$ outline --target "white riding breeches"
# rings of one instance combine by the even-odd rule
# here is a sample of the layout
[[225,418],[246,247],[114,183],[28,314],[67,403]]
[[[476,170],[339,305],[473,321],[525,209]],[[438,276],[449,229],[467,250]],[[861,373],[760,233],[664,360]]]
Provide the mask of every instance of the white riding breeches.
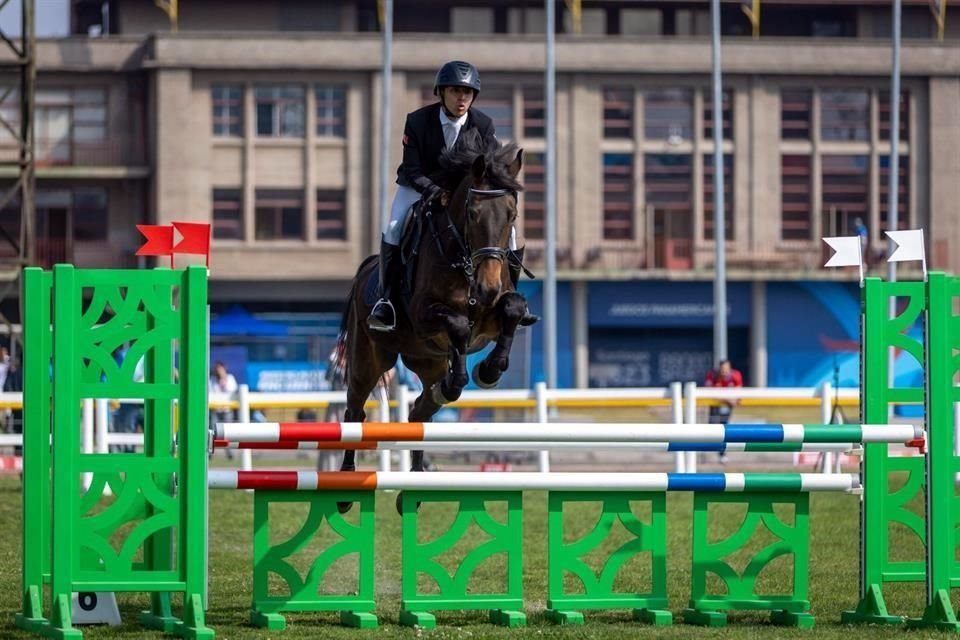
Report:
[[[405,219],[411,206],[420,200],[421,195],[412,188],[398,185],[392,204],[389,223],[382,236],[384,242],[396,246],[400,244]],[[510,250],[517,250],[516,229],[512,225],[508,246]]]

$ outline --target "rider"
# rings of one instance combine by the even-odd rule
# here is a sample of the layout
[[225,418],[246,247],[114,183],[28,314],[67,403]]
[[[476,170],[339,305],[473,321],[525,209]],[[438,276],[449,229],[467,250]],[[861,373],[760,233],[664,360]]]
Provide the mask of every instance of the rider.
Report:
[[[439,160],[443,150],[453,146],[462,130],[477,129],[485,143],[496,140],[493,123],[489,116],[471,107],[481,89],[478,69],[468,62],[451,61],[444,64],[436,75],[433,92],[441,100],[407,115],[403,138],[403,158],[397,172],[397,190],[392,204],[390,221],[382,237],[379,259],[379,298],[368,319],[368,327],[378,331],[393,331],[396,324],[396,313],[391,300],[394,288],[400,280],[401,272],[399,244],[405,218],[411,206],[421,200],[431,201],[443,194],[443,189],[428,177],[439,169]],[[524,248],[517,249],[515,229],[511,229],[509,248],[514,254],[509,260],[509,273],[515,289],[519,280],[523,258]],[[529,326],[540,319],[526,311],[520,325]]]

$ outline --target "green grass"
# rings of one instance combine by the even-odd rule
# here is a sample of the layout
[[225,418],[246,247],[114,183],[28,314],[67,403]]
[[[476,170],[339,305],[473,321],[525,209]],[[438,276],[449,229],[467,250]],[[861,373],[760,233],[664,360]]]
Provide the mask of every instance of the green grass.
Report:
[[[251,583],[252,496],[243,492],[214,491],[210,499],[210,607],[206,620],[220,638],[422,638],[608,638],[612,637],[705,638],[924,638],[944,635],[878,627],[848,627],[838,624],[840,612],[856,603],[858,567],[858,497],[839,494],[813,494],[811,512],[810,601],[818,622],[814,630],[802,631],[770,626],[762,614],[732,614],[728,628],[714,630],[677,625],[657,629],[632,622],[627,611],[587,612],[584,627],[557,627],[545,620],[546,582],[546,494],[531,492],[524,495],[524,592],[529,626],[521,629],[502,629],[489,625],[483,612],[438,613],[438,629],[429,631],[401,628],[396,623],[400,597],[400,520],[394,510],[392,494],[380,494],[377,506],[377,599],[381,628],[373,632],[337,627],[334,614],[288,614],[289,629],[277,633],[248,626]],[[21,496],[16,478],[0,477],[0,516],[5,534],[0,543],[0,638],[30,638],[13,627],[13,615],[19,610]],[[691,498],[689,494],[671,494],[668,501],[669,525],[668,577],[671,608],[677,615],[689,598]],[[121,613],[127,624],[118,628],[88,628],[87,638],[159,638],[163,635],[144,631],[135,624],[136,614],[147,602],[144,596],[124,593],[120,598]],[[892,612],[915,614],[922,609],[922,585],[887,587],[888,604]],[[788,578],[790,565],[777,562],[770,566],[769,584],[783,584]],[[297,526],[295,510],[280,511],[278,525],[290,531]],[[642,577],[639,570],[624,577],[624,586],[641,586]],[[449,520],[449,514],[437,513],[438,532]],[[491,589],[493,578],[486,575],[478,586]],[[583,515],[585,522],[590,520],[589,508]]]

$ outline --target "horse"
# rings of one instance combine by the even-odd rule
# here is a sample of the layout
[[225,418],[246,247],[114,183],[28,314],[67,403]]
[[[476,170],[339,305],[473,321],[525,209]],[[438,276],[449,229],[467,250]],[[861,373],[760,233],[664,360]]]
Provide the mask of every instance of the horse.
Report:
[[[464,132],[453,147],[446,149],[440,159],[441,171],[436,183],[447,188],[450,195],[420,209],[424,231],[414,245],[419,258],[412,278],[407,277],[395,302],[397,326],[390,334],[368,329],[367,319],[376,297],[368,295],[377,281],[377,255],[370,256],[359,267],[353,280],[341,322],[334,359],[347,387],[345,422],[364,422],[364,405],[370,393],[400,358],[418,376],[424,385],[409,414],[410,422],[429,422],[442,406],[458,399],[468,382],[466,355],[482,350],[495,341],[492,351],[471,371],[474,382],[481,388],[495,388],[507,368],[515,332],[527,306],[524,298],[514,290],[506,262],[512,259],[507,243],[517,215],[519,193],[523,187],[516,178],[522,166],[523,151],[514,144],[484,143],[474,130]],[[355,471],[355,450],[345,450],[340,471]],[[414,450],[411,459],[411,471],[424,471],[424,451]],[[340,512],[348,511],[352,503],[339,503]]]

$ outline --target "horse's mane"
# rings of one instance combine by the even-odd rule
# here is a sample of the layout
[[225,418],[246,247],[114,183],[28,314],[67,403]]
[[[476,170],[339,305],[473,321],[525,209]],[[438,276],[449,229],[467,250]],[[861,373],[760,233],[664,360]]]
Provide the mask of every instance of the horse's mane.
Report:
[[478,156],[484,156],[486,163],[486,178],[492,187],[517,191],[523,191],[521,183],[511,176],[508,170],[509,165],[514,161],[519,150],[515,143],[502,144],[494,138],[485,144],[478,130],[471,129],[461,133],[454,146],[443,151],[439,161],[441,169],[436,181],[452,191],[471,170],[473,163]]

